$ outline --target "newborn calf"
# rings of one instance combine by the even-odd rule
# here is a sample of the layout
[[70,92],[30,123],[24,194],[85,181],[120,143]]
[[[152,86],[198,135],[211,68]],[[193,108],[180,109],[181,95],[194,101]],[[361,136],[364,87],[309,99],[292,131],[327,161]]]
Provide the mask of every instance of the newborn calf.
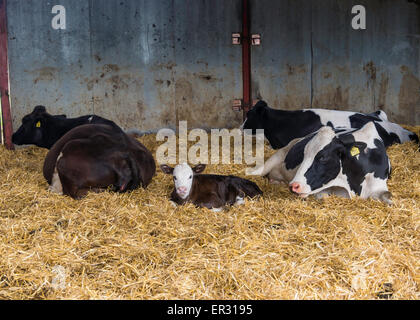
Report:
[[242,204],[244,203],[243,199],[247,196],[252,198],[264,194],[254,182],[239,177],[228,175],[230,176],[207,174],[199,174],[205,170],[206,165],[200,164],[192,168],[186,163],[177,165],[174,169],[167,165],[161,165],[161,168],[164,173],[173,175],[174,183],[174,189],[171,195],[171,200],[179,205],[190,202],[200,207],[205,207],[219,212],[225,205]]

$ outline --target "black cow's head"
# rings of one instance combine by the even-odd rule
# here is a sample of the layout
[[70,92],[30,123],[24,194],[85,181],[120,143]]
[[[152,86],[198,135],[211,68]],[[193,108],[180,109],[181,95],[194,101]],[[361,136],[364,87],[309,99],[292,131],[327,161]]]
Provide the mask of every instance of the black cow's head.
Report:
[[67,117],[65,115],[53,116],[47,113],[45,106],[36,106],[32,112],[22,118],[22,124],[18,130],[13,134],[12,138],[12,142],[17,145],[32,144],[36,145],[40,147],[48,148],[52,147],[48,131],[48,127],[49,127],[52,119],[56,118],[63,119]]
[[[339,175],[342,170],[344,161],[346,164],[350,162],[356,163],[360,156],[364,157],[364,150],[368,147],[366,143],[358,141],[343,139],[336,135],[333,129],[329,127],[323,127],[317,133],[307,144],[304,150],[303,160],[293,179],[290,183],[290,187],[292,191],[303,197],[316,193],[333,186],[342,187],[349,190],[347,179],[343,175]],[[355,172],[361,171],[357,164],[353,166]]]
[[245,122],[242,124],[241,128],[243,129],[247,129],[252,130],[252,134],[256,134],[256,129],[264,129],[265,114],[268,109],[268,107],[265,101],[259,100],[253,108],[248,111],[247,114]]

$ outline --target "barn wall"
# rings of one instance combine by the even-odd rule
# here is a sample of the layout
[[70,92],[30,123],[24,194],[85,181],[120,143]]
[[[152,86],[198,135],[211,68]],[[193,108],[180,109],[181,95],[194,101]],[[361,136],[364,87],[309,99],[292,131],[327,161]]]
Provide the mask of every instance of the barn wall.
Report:
[[[371,112],[379,108],[385,110],[391,120],[408,124],[420,124],[420,6],[403,0],[324,0],[314,1],[286,0],[282,1],[252,0],[252,33],[262,33],[262,46],[252,48],[253,83],[253,95],[266,100],[275,108],[294,109],[301,107],[326,108]],[[352,30],[351,25],[351,7],[357,4],[365,5],[367,13],[367,30]]]
[[291,110],[310,106],[311,94],[311,8],[306,0],[268,1],[270,0],[251,0],[251,32],[261,34],[262,46],[252,46],[251,56],[252,60],[252,86],[253,96],[266,100],[271,107]]
[[[112,119],[125,128],[138,128],[146,131],[166,127],[175,127],[179,120],[188,120],[189,127],[234,127],[240,124],[243,115],[231,110],[232,100],[242,97],[241,47],[231,45],[231,33],[241,31],[241,0],[56,0],[7,0],[10,76],[13,124],[17,129],[21,118],[39,104],[45,105],[51,113],[65,113],[70,116],[94,113]],[[252,47],[252,82],[253,98],[263,98],[274,108],[293,109],[308,107],[322,107],[370,112],[378,108],[384,109],[392,120],[409,124],[420,124],[420,7],[405,0],[358,0],[367,8],[367,30],[357,31],[351,28],[351,8],[356,2],[348,0],[249,0],[251,7],[251,33],[261,33],[262,45]],[[51,26],[51,7],[56,4],[65,5],[67,12],[67,30],[53,30]]]
[[[241,1],[153,0],[58,0],[53,2],[46,0],[8,0],[8,23],[12,105],[14,128],[19,127],[21,118],[39,104],[45,105],[51,113],[65,113],[70,116],[94,113],[113,120],[125,128],[137,128],[146,131],[167,127],[175,128],[178,120],[188,120],[188,126],[210,127],[236,127],[241,123],[242,115],[231,110],[232,100],[242,96],[241,71],[241,47],[231,45],[231,32],[239,31],[241,27],[240,15]],[[54,30],[51,26],[52,15],[51,8],[55,4],[65,5],[67,17],[67,30]]]

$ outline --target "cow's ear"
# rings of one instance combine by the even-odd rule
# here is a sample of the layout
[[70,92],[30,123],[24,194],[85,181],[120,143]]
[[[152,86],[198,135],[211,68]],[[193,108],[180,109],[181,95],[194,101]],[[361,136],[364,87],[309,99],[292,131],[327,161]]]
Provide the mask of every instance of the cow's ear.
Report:
[[344,157],[347,153],[347,149],[346,147],[343,143],[339,143],[336,148],[336,152],[338,153],[340,157]]
[[262,100],[259,100],[254,106],[254,108],[263,108],[268,106],[266,102]]
[[39,105],[35,107],[33,111],[33,113],[45,113],[46,111],[46,110],[45,106]]
[[363,142],[355,141],[357,142],[352,141],[354,142],[346,143],[342,143],[343,147],[339,147],[339,153],[344,156],[347,157],[355,157],[364,151],[367,146],[367,144]]
[[43,122],[44,122],[42,118],[38,118],[34,123],[34,125],[36,128],[40,128],[43,127]]
[[193,168],[192,167],[193,172],[197,174],[203,172],[205,170],[206,166],[205,164],[198,164],[198,165]]
[[364,151],[367,146],[367,144],[363,142],[359,142],[357,141],[347,146],[347,149],[350,154],[350,156],[354,157],[358,155]]
[[257,114],[261,115],[265,113],[267,106],[267,105],[263,100],[262,102],[264,103],[257,103],[254,108],[255,108]]
[[173,174],[174,168],[171,167],[167,165],[161,165],[160,167],[162,171],[166,174]]

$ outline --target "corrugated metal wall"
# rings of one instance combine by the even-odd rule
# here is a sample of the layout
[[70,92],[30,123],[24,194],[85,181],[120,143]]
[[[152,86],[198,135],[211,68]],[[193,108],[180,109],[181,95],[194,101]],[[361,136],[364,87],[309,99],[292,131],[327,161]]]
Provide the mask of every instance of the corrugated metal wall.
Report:
[[[46,0],[7,0],[12,111],[15,129],[20,125],[20,119],[38,104],[45,105],[51,113],[65,113],[69,116],[93,113],[112,119],[125,128],[138,128],[145,131],[166,127],[176,127],[177,120],[188,120],[188,126],[213,127],[234,127],[240,124],[243,115],[231,110],[232,100],[242,96],[241,69],[241,47],[231,45],[231,32],[241,30],[240,14],[241,0],[230,1],[218,0],[205,1],[187,0],[58,0],[53,2]],[[54,30],[51,26],[51,7],[56,4],[65,5],[67,30]]]
[[[241,31],[241,0],[58,0],[53,2],[46,0],[7,0],[11,94],[14,129],[20,124],[20,119],[38,104],[43,104],[53,113],[65,113],[70,116],[94,113],[112,119],[125,128],[138,128],[144,130],[155,130],[162,127],[175,127],[178,120],[188,120],[189,127],[234,127],[240,124],[243,115],[231,109],[233,99],[242,98],[241,47],[231,45],[231,33]],[[400,123],[420,124],[420,7],[405,0],[361,0],[356,2],[348,0],[251,0],[251,33],[261,33],[263,45],[252,47],[252,76],[253,98],[262,98],[275,108],[294,109],[306,107],[322,107],[370,112],[380,107],[386,111],[391,119]],[[356,4],[366,5],[367,13],[367,30],[358,31],[351,29],[351,7]],[[67,30],[55,30],[51,29],[52,5],[65,5],[67,15]]]
[[[370,112],[380,108],[386,111],[390,119],[402,123],[420,125],[420,7],[405,0],[322,0],[315,1],[295,0],[272,1],[268,0],[251,0],[252,33],[262,33],[262,46],[252,48],[253,95],[266,100],[275,108],[292,109],[303,107],[324,108]],[[351,26],[351,8],[357,4],[364,5],[367,12],[367,30],[353,30]]]

